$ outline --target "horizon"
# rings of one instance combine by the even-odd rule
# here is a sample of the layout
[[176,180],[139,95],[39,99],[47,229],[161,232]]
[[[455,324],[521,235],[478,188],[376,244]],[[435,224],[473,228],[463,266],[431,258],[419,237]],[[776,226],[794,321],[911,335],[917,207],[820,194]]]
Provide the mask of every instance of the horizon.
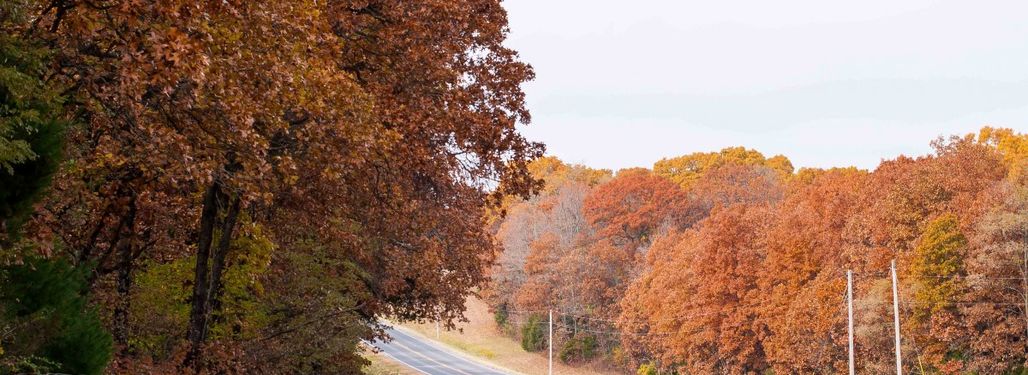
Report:
[[964,137],[970,135],[978,137],[981,130],[989,125],[984,125],[977,130],[963,134],[959,134],[941,135],[926,142],[929,146],[926,152],[919,154],[898,154],[891,157],[883,157],[876,163],[869,167],[863,167],[855,165],[836,165],[824,167],[818,166],[803,166],[797,165],[793,159],[787,154],[773,154],[767,153],[759,149],[740,144],[726,146],[718,149],[700,150],[694,150],[679,154],[673,155],[663,156],[647,165],[628,166],[615,169],[607,167],[596,166],[573,160],[568,160],[553,154],[549,150],[542,156],[547,157],[555,157],[559,160],[570,165],[576,165],[598,170],[608,170],[616,175],[619,171],[627,169],[642,168],[653,170],[653,165],[661,160],[670,159],[687,155],[694,153],[713,153],[721,151],[727,148],[740,147],[750,150],[760,152],[764,157],[769,158],[776,156],[785,156],[793,165],[794,173],[798,172],[803,169],[821,169],[821,170],[853,168],[866,171],[873,172],[884,162],[895,160],[904,157],[917,159],[916,158],[934,155],[936,151],[931,147],[931,143],[937,140],[946,139],[953,137]]

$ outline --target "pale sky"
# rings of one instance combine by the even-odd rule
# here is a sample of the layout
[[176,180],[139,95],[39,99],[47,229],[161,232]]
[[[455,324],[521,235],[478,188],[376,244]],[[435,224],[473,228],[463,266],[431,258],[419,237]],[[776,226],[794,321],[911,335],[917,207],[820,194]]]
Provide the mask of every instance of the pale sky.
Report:
[[883,159],[930,153],[929,142],[939,136],[974,132],[985,124],[1028,131],[1028,1],[831,0],[725,1],[621,0],[504,0],[509,13],[511,33],[507,44],[536,69],[537,79],[525,86],[534,122],[521,130],[530,139],[547,143],[549,153],[567,161],[603,168],[648,167],[661,158],[740,145],[762,151],[765,155],[786,154],[797,167],[855,166],[872,169]]

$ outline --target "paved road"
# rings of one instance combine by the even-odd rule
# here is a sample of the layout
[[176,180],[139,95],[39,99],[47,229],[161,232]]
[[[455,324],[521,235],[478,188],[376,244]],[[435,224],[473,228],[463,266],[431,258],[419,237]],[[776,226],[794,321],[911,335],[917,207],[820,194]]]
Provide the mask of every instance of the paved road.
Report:
[[386,343],[376,343],[375,346],[379,347],[385,355],[424,374],[433,375],[509,375],[509,373],[489,366],[461,355],[455,354],[452,349],[444,348],[438,343],[402,329],[393,329],[388,332],[393,337],[393,341]]

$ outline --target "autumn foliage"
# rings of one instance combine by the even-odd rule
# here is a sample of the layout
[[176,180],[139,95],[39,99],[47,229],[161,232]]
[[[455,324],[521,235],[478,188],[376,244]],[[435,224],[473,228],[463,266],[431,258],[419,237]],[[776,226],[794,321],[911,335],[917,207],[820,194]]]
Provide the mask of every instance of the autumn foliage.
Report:
[[[627,371],[675,371],[679,373],[845,373],[847,369],[846,270],[853,270],[857,372],[886,373],[894,370],[890,260],[898,260],[904,368],[921,373],[1015,373],[1025,368],[1028,349],[1028,286],[1025,197],[1023,135],[1007,129],[984,128],[980,134],[934,141],[935,154],[886,160],[872,172],[851,168],[793,170],[788,160],[739,147],[660,160],[652,169],[627,169],[598,184],[584,184],[564,179],[548,179],[542,196],[509,206],[513,214],[499,224],[503,260],[513,251],[514,238],[523,243],[524,263],[511,262],[493,270],[493,304],[503,307],[509,324],[518,324],[518,313],[553,309],[558,318],[557,347],[575,348],[584,336],[600,339],[603,361]],[[555,212],[543,202],[567,199],[560,194],[573,186],[579,213]],[[521,277],[497,289],[513,273]]]
[[[532,69],[505,45],[507,17],[498,1],[79,1],[17,0],[0,5],[4,63],[4,87],[21,87],[0,92],[5,107],[0,128],[0,173],[4,174],[0,261],[16,264],[30,255],[65,260],[85,274],[83,296],[88,296],[115,343],[110,373],[354,373],[361,368],[360,341],[382,338],[381,316],[400,320],[461,319],[465,297],[484,282],[493,254],[487,214],[510,196],[528,196],[541,187],[526,167],[544,148],[520,136],[515,125],[530,122],[520,85],[533,77]],[[79,372],[4,334],[0,339],[0,372],[42,357],[37,371]],[[0,333],[23,327],[5,318]],[[42,142],[56,133],[63,142]]]
[[439,320],[451,328],[463,317],[465,299],[477,292],[489,302],[504,329],[530,351],[546,348],[543,317],[553,310],[557,358],[570,363],[598,361],[622,371],[645,373],[842,373],[847,369],[846,271],[853,270],[857,371],[888,374],[893,361],[891,260],[898,262],[903,367],[919,373],[1024,373],[1028,361],[1028,133],[986,126],[976,134],[935,140],[931,155],[884,160],[873,172],[851,168],[796,170],[788,158],[739,147],[662,159],[650,169],[604,170],[564,163],[518,132],[530,119],[522,86],[534,73],[506,44],[508,16],[498,0],[165,0],[8,0],[0,4],[0,373],[230,374],[359,373],[365,342],[386,338],[382,317],[401,322]]

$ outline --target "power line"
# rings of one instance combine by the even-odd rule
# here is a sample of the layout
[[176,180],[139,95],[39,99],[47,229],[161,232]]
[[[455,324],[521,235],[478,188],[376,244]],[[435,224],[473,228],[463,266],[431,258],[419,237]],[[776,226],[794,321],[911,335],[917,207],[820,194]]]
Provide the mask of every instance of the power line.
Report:
[[[795,314],[795,309],[791,308],[784,312],[775,314],[757,314],[753,317],[747,317],[741,321],[726,323],[724,318],[733,317],[732,312],[719,309],[703,312],[661,317],[657,319],[643,319],[639,321],[630,321],[598,317],[579,311],[570,311],[557,309],[547,310],[525,310],[505,309],[507,313],[513,315],[556,313],[561,318],[569,318],[575,321],[574,325],[564,324],[564,319],[553,322],[558,328],[573,332],[580,332],[624,338],[644,339],[662,337],[687,336],[710,330],[721,331],[742,328],[758,329],[763,320],[779,317],[790,317]],[[973,301],[943,300],[941,301],[908,301],[905,307],[932,305],[977,306],[1011,306],[1028,308],[1021,302]],[[1025,280],[1021,277],[1005,276],[989,276],[977,274],[969,275],[909,275],[907,279],[918,278],[957,279],[972,280]],[[881,325],[883,329],[894,328],[896,332],[896,342],[897,372],[902,372],[902,362],[899,341],[899,328],[898,316],[900,308],[897,293],[894,289],[893,294],[894,323],[889,325],[885,320]],[[872,280],[876,278],[891,278],[895,288],[899,276],[893,264],[889,272],[852,272],[854,276],[859,275],[866,280]],[[716,321],[701,323],[696,327],[688,328],[691,320],[710,316],[718,316]],[[533,324],[540,325],[550,323],[540,318],[534,322],[514,319],[506,322],[520,325]],[[650,329],[668,322],[674,322],[678,329],[662,330]],[[601,329],[588,322],[600,322],[608,326],[623,327],[623,329]],[[797,299],[785,305],[796,307]],[[694,306],[679,308],[711,308],[707,306]],[[579,326],[577,320],[584,320],[587,326]],[[920,349],[916,343],[912,342],[919,355]],[[845,302],[853,297],[842,297]]]

